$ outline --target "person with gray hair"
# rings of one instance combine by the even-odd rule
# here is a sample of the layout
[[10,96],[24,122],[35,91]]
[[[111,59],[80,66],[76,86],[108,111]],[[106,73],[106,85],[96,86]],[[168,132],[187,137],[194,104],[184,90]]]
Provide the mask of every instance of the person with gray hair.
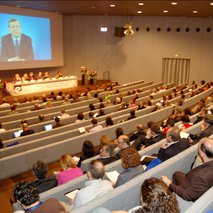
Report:
[[112,183],[108,180],[104,180],[102,179],[105,174],[105,170],[104,166],[102,162],[98,160],[93,160],[89,165],[87,173],[87,176],[89,180],[85,184],[85,188],[84,188],[77,192],[76,196],[73,201],[72,199],[71,201],[73,204],[70,209],[74,209],[89,202],[89,201],[93,200],[97,197],[101,196],[107,193],[113,189]]
[[162,162],[169,159],[170,158],[176,155],[181,152],[190,147],[190,143],[187,139],[183,138],[181,140],[180,133],[180,132],[178,128],[177,127],[173,127],[168,130],[166,137],[166,143],[160,148],[158,153],[158,157]]
[[49,175],[51,176],[46,177],[48,169],[48,167],[46,163],[41,161],[37,161],[33,166],[33,173],[36,178],[36,181],[32,182],[32,185],[41,193],[50,189],[56,186],[57,186],[57,180],[55,176],[53,175]]
[[204,138],[199,141],[198,149],[198,153],[203,162],[203,164],[191,170],[186,174],[180,171],[178,171],[173,174],[172,181],[166,176],[162,176],[162,179],[164,183],[168,186],[171,191],[176,193],[178,195],[185,200],[190,201],[195,201],[201,196],[209,189],[213,186],[213,139],[208,138]]
[[119,159],[120,157],[121,159],[122,151],[130,146],[130,141],[128,136],[126,135],[120,135],[117,140],[117,147],[121,150],[119,150],[116,155]]

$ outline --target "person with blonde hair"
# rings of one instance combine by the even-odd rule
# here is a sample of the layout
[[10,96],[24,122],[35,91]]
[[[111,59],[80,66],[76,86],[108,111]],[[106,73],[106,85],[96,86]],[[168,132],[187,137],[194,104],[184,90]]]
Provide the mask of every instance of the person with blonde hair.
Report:
[[64,184],[65,183],[71,180],[83,175],[83,174],[82,170],[78,167],[77,168],[76,163],[72,157],[68,154],[63,154],[60,159],[60,163],[62,168],[61,172],[59,173],[57,177],[58,185]]

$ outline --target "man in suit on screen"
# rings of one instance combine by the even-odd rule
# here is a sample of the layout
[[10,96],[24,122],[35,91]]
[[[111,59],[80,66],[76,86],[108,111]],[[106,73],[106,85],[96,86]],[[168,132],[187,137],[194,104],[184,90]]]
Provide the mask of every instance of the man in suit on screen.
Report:
[[32,41],[30,37],[23,34],[21,30],[21,25],[18,19],[10,19],[8,25],[10,32],[11,33],[6,35],[1,38],[1,61],[6,61],[10,62],[15,61],[30,61],[34,60],[34,56],[32,44]]

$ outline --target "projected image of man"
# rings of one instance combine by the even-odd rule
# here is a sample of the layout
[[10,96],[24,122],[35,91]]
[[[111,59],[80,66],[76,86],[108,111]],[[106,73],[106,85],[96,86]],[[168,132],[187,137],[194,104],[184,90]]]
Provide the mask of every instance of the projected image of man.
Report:
[[10,34],[6,35],[1,38],[1,61],[6,61],[10,62],[15,61],[30,61],[34,60],[34,56],[32,44],[32,41],[30,37],[22,33],[21,26],[21,24],[18,19],[10,19],[8,25],[10,32]]

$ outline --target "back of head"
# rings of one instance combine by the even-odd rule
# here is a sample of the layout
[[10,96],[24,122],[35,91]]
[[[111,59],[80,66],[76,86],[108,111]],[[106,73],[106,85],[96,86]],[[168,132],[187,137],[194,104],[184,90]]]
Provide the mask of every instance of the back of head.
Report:
[[31,205],[38,201],[39,201],[39,193],[37,189],[33,187],[33,186],[30,182],[24,181],[23,181],[15,185],[15,186],[13,190],[13,195],[16,201],[19,201],[22,205],[26,206],[26,207]]
[[160,134],[161,133],[160,126],[157,124],[153,124],[150,129],[151,129],[151,132],[154,132],[156,134]]
[[167,139],[167,141],[171,142],[169,138],[172,138],[170,139],[174,142],[175,141],[179,141],[180,139],[180,130],[176,127],[172,127],[174,128],[170,128],[167,133],[167,137],[166,135]]
[[98,122],[98,120],[94,118],[93,118],[91,122],[92,122],[93,125],[96,125]]
[[60,163],[62,167],[62,168],[66,169],[71,168],[75,168],[76,166],[76,164],[72,157],[68,154],[63,154],[65,155],[62,155],[60,159]]
[[102,179],[105,173],[105,171],[104,166],[102,162],[98,160],[92,160],[89,165],[88,167],[88,171],[92,179]]
[[82,120],[84,119],[84,114],[81,112],[79,112],[77,116],[77,119]]
[[91,157],[95,155],[95,153],[94,146],[92,142],[88,140],[86,140],[85,142],[84,140],[82,151],[84,154],[84,155],[88,156],[92,156]]
[[163,213],[167,212],[172,213],[180,213],[179,209],[175,194],[170,191],[164,182],[159,179],[155,178],[151,178],[145,180],[141,187],[141,194],[143,202],[145,206],[144,209],[148,212],[159,213]]
[[28,123],[23,123],[22,125],[22,129],[25,131],[28,127]]
[[109,136],[105,135],[102,135],[100,139],[101,145],[109,144],[112,143],[112,142]]
[[121,155],[122,167],[126,169],[130,167],[136,167],[140,165],[141,161],[140,162],[141,158],[141,157],[137,151],[138,150],[136,150],[132,148],[127,148],[123,150]]
[[56,116],[54,119],[56,123],[59,123],[60,122],[60,118]]
[[203,161],[206,162],[212,160],[213,160],[213,139],[209,138],[202,138],[199,143],[199,154]]
[[129,137],[126,135],[121,135],[120,137],[119,135],[118,142],[119,143],[125,143],[128,147],[130,144]]
[[110,126],[114,124],[112,119],[109,115],[106,119],[105,124],[106,122],[106,126]]
[[37,161],[33,166],[33,172],[37,179],[44,179],[46,176],[48,168],[47,164],[41,161]]
[[117,138],[122,135],[124,134],[123,129],[121,128],[117,128],[115,132],[116,134],[116,138]]

